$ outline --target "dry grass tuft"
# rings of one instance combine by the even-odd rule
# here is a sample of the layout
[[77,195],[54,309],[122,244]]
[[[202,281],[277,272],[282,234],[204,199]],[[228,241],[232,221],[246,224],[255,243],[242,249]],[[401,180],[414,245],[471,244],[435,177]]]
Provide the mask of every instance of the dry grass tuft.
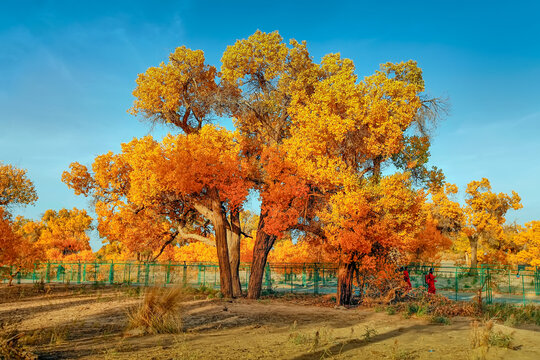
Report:
[[181,318],[179,314],[179,308],[184,296],[183,292],[181,288],[172,288],[168,289],[156,288],[149,288],[145,293],[142,303],[128,312],[129,325],[128,326],[129,329],[140,329],[145,333],[157,334],[160,333],[176,333],[181,332],[182,328],[181,323]]
[[512,345],[513,339],[513,333],[507,334],[500,330],[494,330],[495,321],[491,319],[483,322],[476,321],[476,320],[471,323],[471,347],[473,351],[472,355],[473,359],[485,359],[490,348],[493,347],[497,347],[516,350],[519,348]]
[[11,333],[13,334],[6,335],[0,339],[0,359],[21,360],[33,360],[37,359],[37,356],[26,349],[19,343],[19,341],[23,335],[22,333]]

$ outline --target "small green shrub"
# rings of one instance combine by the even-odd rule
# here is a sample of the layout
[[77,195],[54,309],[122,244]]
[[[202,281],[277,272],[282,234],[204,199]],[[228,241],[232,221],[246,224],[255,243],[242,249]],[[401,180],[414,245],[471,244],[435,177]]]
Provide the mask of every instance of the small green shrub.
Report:
[[450,320],[448,317],[442,316],[434,316],[431,318],[431,322],[437,324],[449,325],[450,324]]
[[370,326],[365,326],[364,334],[362,336],[364,341],[369,342],[371,339],[372,338],[378,334],[378,333],[376,329]]
[[396,308],[393,306],[390,306],[386,307],[386,312],[388,315],[392,315],[396,314]]

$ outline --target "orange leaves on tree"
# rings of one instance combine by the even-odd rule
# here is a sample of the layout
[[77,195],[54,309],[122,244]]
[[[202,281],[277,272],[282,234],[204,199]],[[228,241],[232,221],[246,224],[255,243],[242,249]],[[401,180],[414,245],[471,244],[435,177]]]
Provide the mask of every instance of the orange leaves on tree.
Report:
[[386,258],[390,252],[403,250],[420,229],[423,218],[422,206],[424,201],[424,193],[411,190],[410,181],[407,175],[398,174],[383,178],[379,184],[372,184],[345,192],[338,193],[330,199],[329,208],[320,214],[325,225],[325,232],[331,252],[341,257],[342,261],[349,262],[367,261],[367,258]]
[[438,261],[443,251],[447,250],[451,247],[452,243],[450,238],[442,234],[440,230],[437,227],[433,219],[428,217],[420,232],[409,240],[406,245],[407,262],[422,263],[427,263],[431,264]]
[[140,260],[151,260],[159,256],[170,246],[196,240],[211,242],[206,235],[210,230],[207,223],[215,220],[210,208],[211,196],[216,193],[220,202],[230,210],[239,210],[252,185],[246,178],[245,174],[250,172],[249,165],[239,154],[239,146],[232,132],[206,124],[195,134],[169,135],[159,142],[148,136],[122,145],[122,152],[118,154],[108,153],[97,157],[92,167],[93,174],[80,164],[71,164],[71,172],[64,173],[63,180],[77,192],[94,196],[100,236],[107,238],[110,243],[119,242],[123,244],[123,250],[132,254]]
[[224,129],[207,125],[203,127],[198,134],[187,135],[169,136],[164,139],[165,149],[165,155],[156,170],[159,177],[167,190],[173,191],[182,196],[192,196],[201,200],[210,189],[215,189],[219,192],[220,200],[229,205],[231,209],[238,209],[248,195],[248,191],[252,184],[243,175],[249,171],[248,163],[241,158],[238,145],[234,138],[234,134]]
[[18,233],[9,213],[0,205],[0,265],[14,266],[18,269],[25,269],[32,268],[35,262],[41,260],[43,257],[43,253],[30,238],[27,238]]
[[62,209],[58,211],[52,210],[47,210],[39,222],[30,221],[19,218],[17,220],[17,232],[24,238],[32,242],[43,253],[46,260],[62,260],[66,261],[85,260],[92,260],[94,257],[89,244],[89,239],[88,232],[93,229],[92,222],[92,218],[83,210],[73,208],[72,210]]
[[[26,170],[17,168],[11,165],[5,165],[0,162],[0,265],[16,266],[16,271],[26,268],[31,268],[35,261],[42,259],[42,253],[34,243],[35,239],[27,238],[21,235],[18,230],[19,218],[14,223],[8,210],[11,206],[31,204],[37,200],[37,195],[33,183],[26,175]],[[10,280],[11,281],[14,275],[12,272]]]
[[266,214],[264,231],[269,234],[279,237],[283,236],[283,232],[288,230],[292,227],[297,224],[306,206],[309,188],[302,180],[298,173],[299,171],[295,163],[287,159],[286,154],[280,152],[278,148],[267,148],[263,155],[264,170],[266,177],[266,185],[261,191],[262,206],[261,211]]

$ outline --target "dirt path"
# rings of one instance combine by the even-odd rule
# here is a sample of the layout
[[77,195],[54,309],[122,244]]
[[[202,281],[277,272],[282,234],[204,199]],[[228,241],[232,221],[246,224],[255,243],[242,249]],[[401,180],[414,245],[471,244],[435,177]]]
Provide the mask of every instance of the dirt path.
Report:
[[[364,308],[346,309],[299,304],[294,301],[274,300],[248,301],[243,299],[231,301],[217,299],[187,300],[181,306],[184,333],[142,336],[135,331],[127,332],[127,309],[141,301],[139,295],[123,289],[101,289],[53,288],[46,294],[37,294],[29,287],[16,290],[0,287],[0,323],[4,324],[5,330],[15,330],[25,333],[24,343],[42,359],[301,359],[333,358],[338,359],[362,358],[369,359],[474,359],[470,343],[471,327],[469,318],[454,318],[449,325],[432,324],[426,319],[406,319],[399,315],[389,315]],[[492,348],[484,355],[488,359],[540,359],[540,328],[532,326],[515,329],[496,324],[496,329],[513,335],[513,343],[519,350]]]

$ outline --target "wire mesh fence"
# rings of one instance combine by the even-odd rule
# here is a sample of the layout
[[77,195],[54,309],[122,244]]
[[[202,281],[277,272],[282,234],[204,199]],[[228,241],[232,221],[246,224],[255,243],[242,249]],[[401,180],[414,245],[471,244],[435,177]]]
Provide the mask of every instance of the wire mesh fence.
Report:
[[[204,286],[219,289],[220,281],[218,264],[212,263],[187,263],[97,262],[78,263],[49,262],[35,265],[33,269],[18,272],[13,280],[16,283],[34,283],[42,281],[46,283],[91,284],[126,284],[136,286],[184,286],[199,287]],[[437,292],[455,300],[471,300],[479,294],[486,303],[497,302],[522,303],[540,303],[540,271],[539,267],[517,266],[503,266],[483,265],[475,270],[468,267],[436,266],[413,264],[408,266],[411,283],[414,288],[426,286],[425,276],[432,266],[437,282]],[[263,292],[327,294],[335,293],[337,288],[337,264],[267,264],[263,280]],[[250,264],[241,264],[239,274],[242,287],[247,288],[250,275]],[[4,268],[4,274],[13,273],[13,268]]]

